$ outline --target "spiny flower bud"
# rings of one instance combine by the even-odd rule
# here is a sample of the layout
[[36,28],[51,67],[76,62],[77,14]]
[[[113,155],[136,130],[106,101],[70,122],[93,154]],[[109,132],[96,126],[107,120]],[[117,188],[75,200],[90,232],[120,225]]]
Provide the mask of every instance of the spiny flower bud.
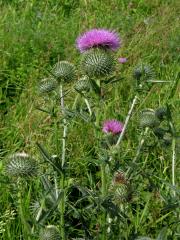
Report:
[[155,114],[154,110],[144,110],[141,115],[140,123],[140,127],[145,128],[147,127],[152,128],[157,127],[160,123]]
[[156,109],[155,114],[158,119],[162,121],[163,120],[164,120],[167,115],[167,108],[163,107]]
[[49,225],[44,228],[46,229],[42,229],[40,232],[40,234],[39,239],[42,240],[59,240],[61,239],[60,234],[56,226],[52,225]]
[[145,81],[146,80],[150,79],[155,78],[155,73],[153,68],[152,67],[152,66],[144,64],[139,64],[141,65],[137,65],[134,69],[133,73],[133,77],[137,80],[140,80],[142,77]]
[[102,49],[92,49],[88,51],[87,51],[83,54],[82,65],[82,70],[90,77],[103,77],[108,75],[111,74],[114,69],[114,60],[111,54],[108,52]]
[[6,170],[7,174],[13,177],[18,177],[27,178],[32,177],[36,175],[37,175],[38,168],[37,161],[28,155],[29,154],[23,153],[17,153],[13,155],[9,158],[9,159],[6,166]]
[[126,202],[128,199],[128,194],[129,196],[128,190],[128,186],[124,184],[121,184],[117,186],[116,187],[114,191],[114,194],[113,199],[116,204],[118,204]]
[[127,186],[128,182],[128,179],[126,177],[124,172],[120,170],[116,172],[114,176],[113,183],[114,185],[121,184],[126,184]]
[[84,76],[77,81],[74,87],[74,88],[76,91],[84,93],[89,91],[91,86],[89,81],[89,77],[86,75]]
[[123,171],[119,171],[115,173],[111,188],[111,191],[113,195],[113,200],[116,204],[120,204],[125,202],[129,200],[130,198],[131,193],[130,189],[130,185],[128,179],[126,177],[124,172]]
[[57,81],[60,82],[64,81],[65,82],[69,82],[73,81],[76,77],[76,73],[74,65],[70,63],[67,61],[61,61],[57,63],[56,63],[52,70],[52,73],[55,78],[56,76]]
[[40,93],[49,93],[56,89],[56,88],[58,84],[56,80],[52,78],[46,78],[42,80],[41,81],[39,85],[39,89]]

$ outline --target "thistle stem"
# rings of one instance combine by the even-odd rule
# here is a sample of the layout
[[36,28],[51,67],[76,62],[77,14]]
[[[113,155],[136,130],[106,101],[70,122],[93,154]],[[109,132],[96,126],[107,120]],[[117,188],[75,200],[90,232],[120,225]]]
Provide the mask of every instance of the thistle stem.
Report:
[[[127,126],[131,117],[133,111],[135,106],[137,103],[138,99],[137,95],[136,95],[133,100],[130,108],[125,121],[124,126],[120,135],[115,145],[115,148],[117,148],[120,144],[124,136],[125,132],[127,128]],[[112,159],[112,155],[109,159],[110,162]]]
[[84,100],[88,109],[90,116],[92,115],[92,111],[89,103],[87,99],[85,97]]
[[[173,137],[172,144],[172,185],[175,186],[175,166],[176,154],[175,150],[176,144],[175,137]],[[173,191],[174,196],[176,196],[176,193],[177,192]]]
[[135,96],[131,105],[130,109],[128,113],[125,121],[124,126],[120,135],[115,146],[117,147],[120,143],[122,140],[125,133],[125,131],[126,129],[132,114],[134,108],[137,103],[138,98],[139,97]]
[[[170,130],[173,138],[172,139],[172,185],[175,186],[175,169],[176,153],[176,131],[171,117],[168,121]],[[174,191],[173,190],[173,195],[176,196],[176,192]]]
[[[65,208],[65,192],[64,185],[65,177],[64,170],[63,170],[61,176],[60,182],[60,186],[62,193],[63,193],[62,198],[60,202],[60,214],[61,212],[60,220],[61,238],[63,240],[65,240],[65,222],[64,218]],[[66,144],[67,128],[67,124],[65,116],[64,116],[63,121],[63,132],[62,145],[62,149],[61,162],[62,170],[64,167],[65,162]],[[60,90],[61,108],[62,114],[65,115],[64,99],[63,94],[63,88],[61,84],[60,86]]]

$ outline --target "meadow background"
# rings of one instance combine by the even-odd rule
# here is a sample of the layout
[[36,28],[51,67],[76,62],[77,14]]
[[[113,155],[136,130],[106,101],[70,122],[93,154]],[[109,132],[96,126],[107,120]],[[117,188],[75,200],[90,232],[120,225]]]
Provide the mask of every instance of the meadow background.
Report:
[[[117,65],[117,70],[122,76],[122,80],[110,86],[111,95],[107,102],[107,109],[101,120],[116,118],[123,122],[126,116],[134,95],[134,87],[132,72],[136,65],[143,62],[151,65],[155,69],[157,79],[171,81],[167,83],[157,84],[152,87],[146,98],[141,101],[133,115],[121,148],[115,159],[124,172],[130,164],[137,148],[140,134],[139,123],[139,114],[142,109],[147,108],[155,109],[168,103],[171,108],[173,119],[177,133],[180,129],[179,112],[179,92],[180,88],[178,84],[179,72],[179,46],[180,34],[179,21],[180,5],[178,0],[96,0],[47,0],[43,1],[33,0],[0,0],[0,7],[0,124],[0,221],[5,222],[5,232],[0,235],[3,240],[26,239],[20,237],[21,229],[21,223],[17,213],[12,220],[2,216],[8,209],[16,211],[16,199],[11,180],[4,174],[4,163],[10,154],[24,151],[36,157],[41,163],[41,157],[36,145],[37,141],[43,143],[52,155],[56,152],[57,140],[61,146],[61,139],[56,139],[56,130],[52,126],[52,120],[44,113],[39,112],[35,107],[43,102],[37,93],[38,82],[47,75],[48,70],[59,60],[67,60],[77,65],[79,64],[80,55],[75,46],[76,39],[79,34],[92,28],[103,28],[112,29],[119,33],[122,40],[121,49],[116,53],[117,57],[127,57],[128,63]],[[139,161],[139,169],[143,168],[145,172],[150,174],[150,180],[144,175],[133,172],[133,187],[136,193],[131,207],[135,209],[122,231],[127,233],[120,237],[114,236],[110,239],[135,239],[139,236],[148,236],[153,239],[170,239],[175,240],[180,238],[180,229],[178,217],[178,190],[175,198],[173,194],[171,170],[171,146],[163,148],[157,147],[142,156]],[[71,188],[70,199],[74,204],[77,193],[73,191],[73,182],[93,189],[99,182],[99,169],[96,163],[95,151],[93,147],[94,138],[92,132],[92,126],[82,120],[78,122],[75,120],[69,127],[67,157],[69,163],[68,174]],[[69,211],[66,216],[66,220],[69,238],[83,236],[83,230],[78,224],[77,216]],[[37,179],[31,185],[31,193],[27,191],[24,197],[24,208],[27,214],[27,221],[31,220],[31,213],[29,209],[30,202],[40,190],[40,183]],[[177,151],[176,174],[177,189],[179,181],[179,174],[178,151]],[[71,106],[74,100],[74,94],[66,97],[66,105]],[[56,220],[52,218],[48,224],[56,224]],[[86,225],[94,232],[93,226]],[[46,168],[45,162],[41,167]],[[79,210],[84,206],[78,205]],[[39,239],[35,237],[31,239]]]

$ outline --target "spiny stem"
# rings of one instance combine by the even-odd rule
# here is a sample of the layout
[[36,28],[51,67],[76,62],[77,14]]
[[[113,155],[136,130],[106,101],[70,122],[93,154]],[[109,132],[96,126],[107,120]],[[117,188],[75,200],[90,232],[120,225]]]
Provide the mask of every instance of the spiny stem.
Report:
[[76,109],[76,107],[78,100],[80,96],[80,94],[77,94],[74,101],[72,108],[72,109]]
[[[135,106],[137,103],[138,99],[137,94],[134,98],[128,113],[125,121],[123,129],[115,145],[115,148],[117,148],[120,144],[122,140],[126,130],[128,124],[130,119]],[[110,162],[112,159],[112,155],[109,159]]]
[[128,123],[130,119],[134,108],[137,103],[138,98],[139,97],[135,96],[132,103],[129,111],[126,118],[123,129],[119,137],[115,146],[118,146],[122,140],[125,133],[125,131],[127,127]]
[[[175,137],[173,137],[172,142],[172,185],[175,186],[175,167],[176,153],[175,151],[176,143]],[[176,196],[176,192],[174,190],[173,192],[174,196]]]
[[[173,137],[172,140],[172,185],[175,186],[175,169],[176,153],[176,131],[171,117],[170,115],[170,119],[168,121],[170,130]],[[174,191],[173,190],[173,195],[176,196],[176,192]]]
[[85,97],[84,100],[88,109],[90,116],[92,115],[92,111],[89,103],[87,99]]
[[[60,187],[63,194],[60,204],[60,211],[61,215],[60,218],[60,222],[61,236],[62,240],[65,240],[65,223],[64,219],[65,205],[65,196],[64,181],[65,179],[64,170],[61,175],[60,183]],[[63,119],[63,130],[62,147],[62,152],[61,161],[62,169],[63,169],[65,162],[66,144],[67,128],[67,124],[65,116]],[[61,110],[63,115],[65,115],[64,99],[63,94],[63,88],[61,84],[60,87]]]

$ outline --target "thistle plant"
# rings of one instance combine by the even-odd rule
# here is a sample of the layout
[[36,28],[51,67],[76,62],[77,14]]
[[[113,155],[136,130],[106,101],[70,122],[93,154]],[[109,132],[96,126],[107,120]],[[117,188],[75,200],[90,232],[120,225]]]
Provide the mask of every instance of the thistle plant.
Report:
[[[38,86],[38,90],[40,94],[52,108],[51,111],[41,108],[37,108],[50,116],[52,121],[53,135],[55,143],[54,151],[51,154],[41,143],[37,143],[38,148],[46,165],[43,169],[39,178],[42,188],[37,199],[33,199],[30,209],[34,219],[32,228],[31,229],[25,218],[23,206],[23,198],[24,188],[23,184],[39,174],[37,161],[29,155],[24,153],[18,153],[11,156],[7,162],[6,167],[6,173],[13,179],[17,179],[18,191],[18,203],[19,213],[24,229],[24,234],[25,238],[30,239],[30,234],[40,230],[38,236],[40,240],[70,239],[71,237],[68,231],[72,228],[68,222],[66,225],[66,220],[73,215],[77,222],[77,227],[82,225],[84,233],[86,239],[99,239],[106,240],[112,237],[111,235],[116,234],[113,230],[113,225],[118,225],[119,230],[124,223],[129,221],[129,204],[132,197],[132,173],[136,173],[134,167],[142,155],[145,145],[150,134],[159,142],[166,146],[171,145],[172,149],[172,184],[175,188],[175,162],[176,158],[175,149],[176,133],[172,118],[171,113],[168,107],[159,108],[155,110],[149,108],[142,110],[139,116],[139,130],[141,133],[136,151],[128,167],[121,160],[123,150],[121,144],[128,129],[129,122],[136,108],[141,109],[142,99],[146,99],[153,84],[156,80],[156,75],[154,69],[148,64],[143,63],[136,65],[133,71],[134,95],[130,104],[129,110],[123,122],[119,120],[121,117],[105,119],[108,114],[107,104],[106,100],[108,97],[104,94],[103,87],[118,79],[115,62],[118,62],[122,64],[126,62],[128,58],[120,58],[115,61],[115,52],[120,47],[121,43],[119,36],[116,32],[103,29],[92,29],[77,38],[76,45],[81,55],[80,66],[80,73],[78,73],[74,65],[66,61],[58,61],[52,68],[48,75],[39,82]],[[71,189],[76,183],[73,177],[68,175],[70,171],[68,145],[67,137],[69,133],[69,128],[71,123],[76,124],[79,119],[88,122],[93,131],[93,139],[91,149],[93,157],[97,163],[97,176],[94,177],[99,181],[91,188],[81,186],[77,184],[82,193],[82,197],[78,198],[77,202],[73,205],[69,200],[71,193]],[[66,104],[65,97],[72,92],[74,101],[71,108],[71,103]],[[97,220],[96,225],[92,223],[90,218],[91,212],[92,209],[92,216]],[[81,209],[76,209],[77,205],[82,202]],[[87,227],[88,224],[94,228],[92,232]],[[173,193],[175,197],[175,191]]]
[[[66,193],[65,184],[65,180],[66,172],[65,174],[66,158],[66,140],[67,136],[68,124],[66,110],[64,100],[64,96],[63,85],[72,82],[76,77],[76,71],[74,65],[66,61],[58,61],[54,66],[50,72],[51,76],[48,78],[50,81],[45,80],[41,81],[39,89],[41,93],[48,94],[54,91],[57,96],[57,100],[59,101],[59,113],[62,117],[62,124],[63,130],[62,139],[61,156],[59,156],[59,143],[57,142],[56,148],[58,151],[56,154],[57,157],[55,159],[51,157],[47,156],[48,154],[44,148],[39,143],[37,144],[45,160],[49,162],[53,167],[55,171],[54,176],[56,184],[57,198],[55,198],[55,207],[57,204],[60,214],[60,233],[59,238],[60,236],[62,240],[66,240],[65,226],[65,222],[64,218],[65,212]],[[49,228],[49,227],[41,233],[41,239],[56,239],[57,234],[53,234],[54,228]],[[41,206],[38,211],[38,214],[36,214],[36,219],[38,220],[40,215],[43,211],[43,207]],[[57,129],[59,129],[58,120],[55,124],[57,125]],[[59,137],[59,133],[57,133],[55,138]],[[59,184],[56,182],[59,181]],[[60,189],[60,194],[59,191],[59,187]]]
[[[77,48],[82,52],[82,56],[81,67],[85,74],[91,79],[91,83],[93,87],[97,89],[100,96],[100,99],[97,99],[95,113],[96,118],[95,121],[95,125],[98,130],[100,123],[99,119],[100,113],[100,108],[103,106],[100,106],[102,86],[103,79],[110,75],[114,69],[114,59],[112,55],[112,51],[114,51],[118,49],[120,45],[120,40],[117,33],[113,32],[103,29],[94,29],[87,32],[80,36],[77,40]],[[102,199],[105,200],[107,193],[106,166],[106,162],[102,161],[100,165],[101,171],[101,189]],[[119,133],[122,127],[120,123],[115,121],[106,122],[103,129],[105,133],[110,132],[114,134]],[[101,218],[100,222],[101,228],[101,239],[107,239],[107,213],[104,208]],[[98,132],[95,132],[96,136],[98,137]]]

